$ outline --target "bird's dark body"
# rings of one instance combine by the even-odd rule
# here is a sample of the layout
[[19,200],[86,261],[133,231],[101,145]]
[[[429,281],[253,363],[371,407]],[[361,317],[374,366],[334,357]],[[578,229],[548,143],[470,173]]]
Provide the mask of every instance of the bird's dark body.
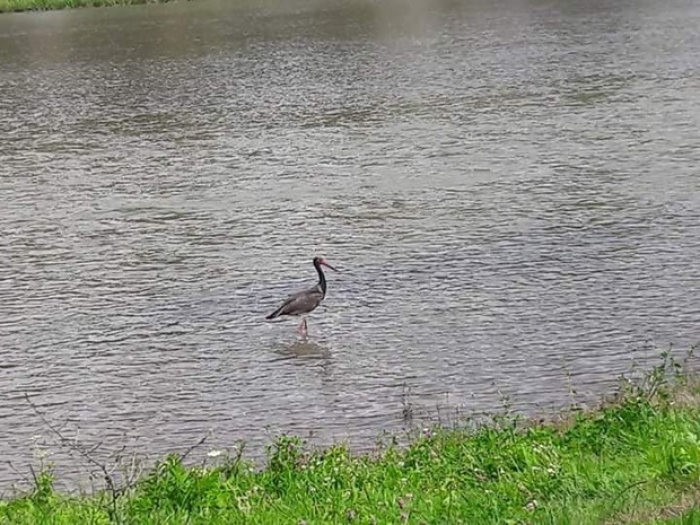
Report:
[[319,283],[313,287],[290,296],[276,311],[266,317],[266,319],[273,319],[280,316],[295,316],[304,315],[309,313],[316,309],[325,297],[327,286],[325,276],[321,268],[321,264],[328,266],[323,259],[317,257],[312,261],[318,273],[319,277]]
[[317,308],[325,296],[325,292],[318,285],[309,289],[295,294],[291,296],[283,303],[281,307],[267,317],[267,319],[273,319],[282,315],[297,316],[310,313]]

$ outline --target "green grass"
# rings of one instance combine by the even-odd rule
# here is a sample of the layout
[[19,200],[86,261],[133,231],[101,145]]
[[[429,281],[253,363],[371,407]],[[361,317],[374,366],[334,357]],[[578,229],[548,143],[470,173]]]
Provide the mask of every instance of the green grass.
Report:
[[660,525],[662,524],[667,525],[700,525],[700,507],[695,507],[677,516],[656,520],[658,521],[653,522]]
[[170,0],[0,0],[0,13],[7,12],[47,10],[53,10],[82,7],[94,7],[124,5],[131,5],[151,3],[161,3]]
[[592,411],[571,413],[557,423],[533,424],[510,417],[495,418],[493,424],[472,431],[459,428],[422,431],[407,448],[389,447],[367,455],[354,455],[341,445],[313,451],[294,438],[281,436],[270,449],[265,469],[253,469],[241,456],[224,458],[218,466],[186,468],[178,456],[169,456],[128,489],[89,495],[67,495],[54,491],[51,470],[44,470],[31,493],[0,502],[0,524],[237,524],[460,524],[569,524],[574,525],[635,523],[700,524],[700,389],[697,382],[683,379],[677,387],[661,383],[662,372],[657,368],[643,387],[628,388],[617,398]]
[[700,525],[700,506],[697,506],[697,498],[696,501],[696,506],[682,511],[675,511],[671,509],[665,513],[670,515],[663,517],[658,517],[648,520],[648,523],[651,523],[655,525]]

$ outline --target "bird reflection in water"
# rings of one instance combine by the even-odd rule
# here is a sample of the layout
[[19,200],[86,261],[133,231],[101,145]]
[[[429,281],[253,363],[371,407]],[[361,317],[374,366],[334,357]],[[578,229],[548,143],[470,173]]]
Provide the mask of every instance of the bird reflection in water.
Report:
[[328,359],[332,356],[330,350],[326,346],[307,340],[298,340],[290,344],[285,345],[275,349],[275,352],[285,358],[312,359]]

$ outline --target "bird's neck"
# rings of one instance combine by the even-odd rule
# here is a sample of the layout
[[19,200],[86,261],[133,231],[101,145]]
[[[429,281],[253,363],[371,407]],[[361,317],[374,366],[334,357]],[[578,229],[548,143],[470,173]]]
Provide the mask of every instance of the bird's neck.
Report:
[[322,291],[324,296],[325,296],[327,287],[326,280],[324,273],[321,268],[320,264],[315,264],[315,267],[317,271],[319,277],[319,281],[318,285],[321,289]]

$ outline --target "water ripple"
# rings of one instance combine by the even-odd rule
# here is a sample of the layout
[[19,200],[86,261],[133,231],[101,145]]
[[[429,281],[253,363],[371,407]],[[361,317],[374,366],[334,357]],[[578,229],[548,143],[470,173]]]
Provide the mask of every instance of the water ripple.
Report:
[[[255,456],[276,432],[299,433],[321,443],[343,438],[359,449],[371,446],[381,432],[402,430],[406,402],[419,420],[498,409],[506,395],[523,411],[551,409],[566,403],[572,386],[590,400],[633,363],[670,346],[683,349],[700,340],[700,309],[693,293],[700,279],[700,206],[696,64],[698,7],[688,2],[528,7],[449,3],[425,13],[416,12],[420,2],[389,16],[390,7],[346,0],[329,9],[306,5],[293,15],[247,6],[227,6],[214,13],[204,4],[180,3],[129,10],[52,13],[0,19],[4,129],[0,150],[0,347],[0,418],[5,429],[0,452],[19,468],[32,462],[32,437],[48,431],[23,398],[25,391],[50,418],[107,454],[124,446],[150,457],[187,449],[206,434],[214,448],[245,438]],[[263,319],[288,294],[316,279],[309,259],[323,253],[341,272],[330,274],[327,301],[310,319],[310,342],[296,340],[292,320],[269,324]],[[77,483],[87,467],[57,449],[56,461]],[[18,480],[15,470],[0,464],[0,484]]]

